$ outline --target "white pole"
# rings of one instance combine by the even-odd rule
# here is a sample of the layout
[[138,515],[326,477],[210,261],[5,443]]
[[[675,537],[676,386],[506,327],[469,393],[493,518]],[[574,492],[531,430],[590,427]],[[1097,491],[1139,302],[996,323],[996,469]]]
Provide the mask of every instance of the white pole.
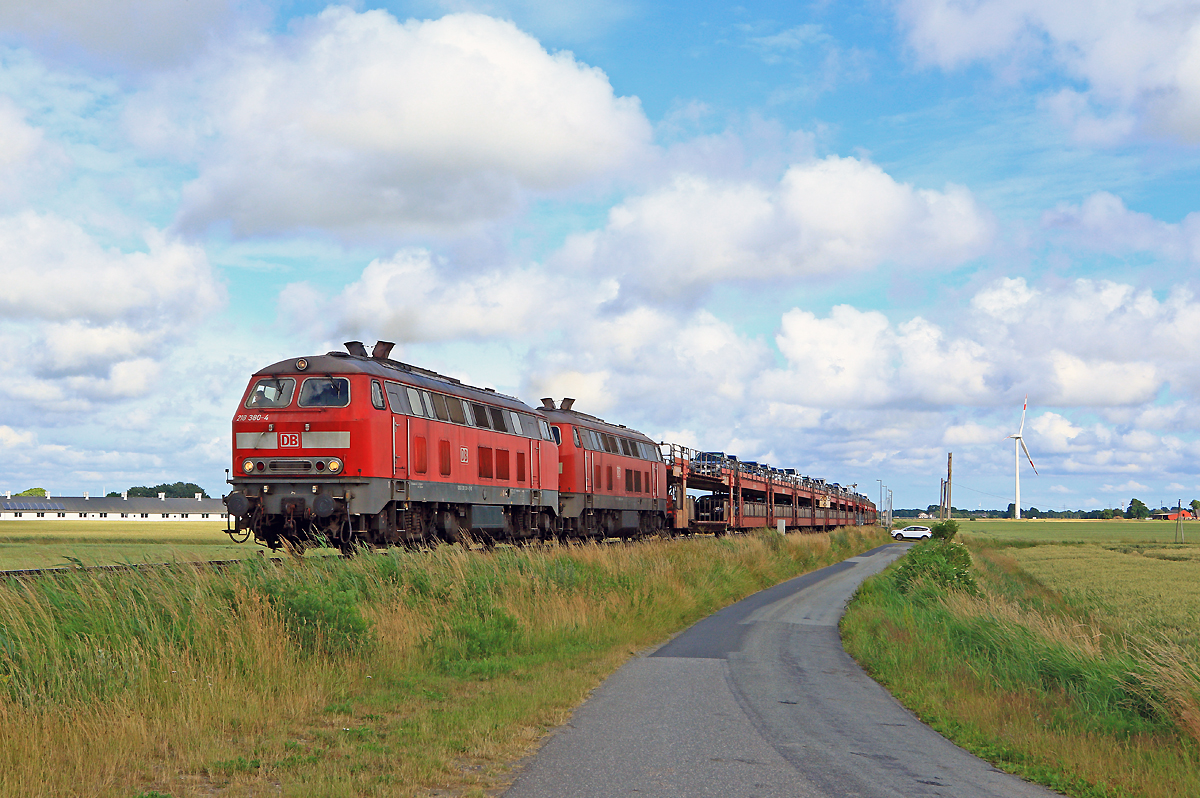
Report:
[[1014,518],[1019,520],[1021,517],[1021,507],[1019,474],[1020,466],[1020,438],[1014,439],[1015,449],[1015,513]]

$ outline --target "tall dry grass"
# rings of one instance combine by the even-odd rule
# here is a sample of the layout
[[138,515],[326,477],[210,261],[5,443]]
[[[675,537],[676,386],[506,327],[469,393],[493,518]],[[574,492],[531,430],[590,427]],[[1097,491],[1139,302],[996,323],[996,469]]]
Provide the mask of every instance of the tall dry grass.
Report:
[[476,790],[503,780],[504,764],[525,752],[627,656],[726,604],[797,573],[847,557],[885,541],[876,529],[807,536],[750,535],[733,538],[651,542],[628,546],[563,546],[471,552],[452,547],[274,564],[248,561],[217,572],[182,566],[147,572],[82,572],[0,585],[0,795],[110,796],[165,795],[408,795],[439,786]]

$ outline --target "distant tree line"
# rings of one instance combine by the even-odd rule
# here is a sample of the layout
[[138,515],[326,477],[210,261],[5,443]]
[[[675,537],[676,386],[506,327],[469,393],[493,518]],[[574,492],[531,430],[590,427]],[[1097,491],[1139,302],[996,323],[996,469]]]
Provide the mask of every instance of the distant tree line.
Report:
[[[210,498],[204,489],[194,483],[175,482],[177,483],[164,483],[152,487],[140,486],[133,486],[128,489],[128,497],[151,498],[157,498],[160,493],[164,493],[167,498],[185,498],[190,499],[194,498],[195,494],[199,493],[205,498]],[[120,492],[109,492],[106,497],[120,497]]]
[[[200,493],[205,498],[210,498],[205,490],[194,483],[177,482],[168,484],[164,483],[151,487],[141,486],[129,487],[127,496],[134,497],[157,498],[159,493],[164,493],[167,498],[194,498],[196,493]],[[47,497],[46,489],[39,487],[33,487],[20,492],[15,496],[32,497]],[[120,497],[122,493],[114,491],[106,494],[107,497]]]
[[[1032,506],[1021,510],[1021,518],[1074,519],[1146,519],[1157,513],[1173,513],[1177,509],[1172,507],[1163,507],[1158,510],[1151,510],[1147,504],[1136,498],[1132,498],[1127,508],[1100,509],[1087,511],[1079,510],[1066,510],[1062,511],[1042,510]],[[951,518],[992,518],[999,519],[1015,517],[1015,503],[1009,503],[1006,509],[970,510],[955,507],[951,508]],[[895,518],[917,518],[923,513],[930,517],[936,517],[940,509],[938,505],[930,505],[924,509],[899,509],[892,511]],[[1183,506],[1190,509],[1195,516],[1200,517],[1200,499],[1195,499]]]

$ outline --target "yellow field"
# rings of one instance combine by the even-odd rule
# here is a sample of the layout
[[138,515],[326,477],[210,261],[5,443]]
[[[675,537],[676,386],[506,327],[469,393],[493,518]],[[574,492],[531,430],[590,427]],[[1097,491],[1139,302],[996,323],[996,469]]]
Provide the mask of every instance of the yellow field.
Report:
[[[1176,521],[1132,520],[1032,519],[1013,520],[1002,519],[989,520],[959,520],[960,531],[966,538],[980,542],[998,541],[1075,542],[1106,543],[1174,543],[1176,532]],[[1185,540],[1200,543],[1200,521],[1184,522]]]
[[1045,586],[1067,598],[1074,605],[1094,608],[1108,620],[1116,622],[1133,633],[1163,634],[1177,642],[1196,640],[1200,622],[1200,544],[1150,546],[1048,545],[1008,550],[1022,568]]

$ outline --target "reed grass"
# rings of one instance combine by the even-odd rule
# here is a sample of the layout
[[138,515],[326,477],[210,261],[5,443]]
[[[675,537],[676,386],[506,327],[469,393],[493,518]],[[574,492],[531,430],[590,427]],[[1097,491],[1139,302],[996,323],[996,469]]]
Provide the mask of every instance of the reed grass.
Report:
[[[865,583],[843,620],[843,640],[848,652],[918,715],[952,740],[1008,770],[1073,796],[1200,796],[1200,652],[1185,635],[1151,634],[1143,616],[1162,617],[1152,608],[1142,606],[1142,612],[1112,613],[1112,605],[1085,598],[1094,596],[1086,590],[1060,592],[1022,568],[1027,554],[1051,554],[1051,549],[973,549],[977,592],[931,586],[902,593],[890,572]],[[1106,590],[1119,591],[1118,570],[1081,569],[1072,573],[1086,584],[1106,583]],[[1099,547],[1068,547],[1074,558],[1106,557]]]
[[799,573],[851,556],[886,540],[870,527],[820,535],[782,537],[772,532],[730,538],[651,542],[627,546],[557,546],[472,552],[453,547],[279,563],[247,561],[220,571],[181,566],[148,572],[81,572],[0,584],[0,795],[110,796],[281,795],[308,796],[477,794],[504,781],[508,764],[534,748],[545,730],[561,722],[595,685],[629,656],[734,600]]

